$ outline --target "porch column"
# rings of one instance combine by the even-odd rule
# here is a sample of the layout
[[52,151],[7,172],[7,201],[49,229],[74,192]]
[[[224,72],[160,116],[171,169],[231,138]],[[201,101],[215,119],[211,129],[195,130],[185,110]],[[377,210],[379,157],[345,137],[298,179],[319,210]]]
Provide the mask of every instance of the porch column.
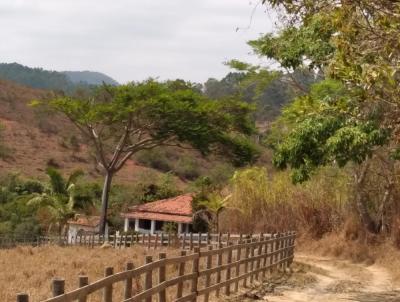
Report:
[[139,219],[137,218],[135,218],[135,231],[138,232],[139,232]]
[[124,222],[124,232],[127,232],[129,228],[129,220],[126,216]]
[[152,236],[155,232],[155,227],[156,221],[155,220],[151,220],[151,228],[150,233]]
[[178,223],[178,234],[181,234],[182,232],[182,223]]

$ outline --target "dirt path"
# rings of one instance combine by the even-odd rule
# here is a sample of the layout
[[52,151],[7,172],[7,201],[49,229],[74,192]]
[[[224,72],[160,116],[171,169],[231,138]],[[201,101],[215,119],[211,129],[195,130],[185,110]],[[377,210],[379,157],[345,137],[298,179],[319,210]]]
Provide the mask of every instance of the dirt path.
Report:
[[272,302],[307,302],[311,301],[326,302],[343,302],[348,301],[371,302],[385,302],[400,301],[400,288],[395,287],[388,272],[384,269],[375,265],[369,266],[326,258],[314,257],[303,255],[298,255],[291,274],[280,275],[275,278],[273,282],[265,283],[242,296],[246,300],[257,299]]

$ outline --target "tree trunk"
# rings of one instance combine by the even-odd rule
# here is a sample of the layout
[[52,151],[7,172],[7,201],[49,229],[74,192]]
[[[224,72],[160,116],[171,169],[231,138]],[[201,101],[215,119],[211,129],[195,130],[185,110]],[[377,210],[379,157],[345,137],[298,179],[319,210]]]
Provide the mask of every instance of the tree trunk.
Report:
[[373,219],[370,214],[368,210],[368,200],[364,192],[364,188],[366,176],[368,170],[370,165],[370,161],[369,163],[368,159],[359,172],[355,174],[356,200],[356,207],[362,223],[367,231],[375,234],[379,232],[377,224]]
[[357,197],[356,204],[361,220],[361,221],[366,229],[368,231],[375,234],[379,232],[379,228],[377,224],[372,218],[368,210],[367,204],[367,200],[362,192],[357,192]]
[[105,235],[105,232],[107,220],[107,214],[109,199],[109,194],[111,186],[113,175],[111,172],[107,171],[106,174],[103,187],[102,194],[101,205],[100,224],[100,228],[99,230],[100,234]]

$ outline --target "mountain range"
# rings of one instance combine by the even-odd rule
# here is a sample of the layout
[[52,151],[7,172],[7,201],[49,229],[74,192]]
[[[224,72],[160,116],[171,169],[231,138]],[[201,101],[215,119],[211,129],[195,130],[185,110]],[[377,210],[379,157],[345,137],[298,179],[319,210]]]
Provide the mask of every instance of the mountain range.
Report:
[[87,71],[51,71],[40,68],[32,68],[16,63],[0,63],[0,79],[12,81],[19,84],[33,88],[41,89],[62,91],[66,93],[71,93],[79,89],[89,89],[94,86],[100,85],[104,83],[111,85],[116,85],[120,84],[109,76],[99,72]]

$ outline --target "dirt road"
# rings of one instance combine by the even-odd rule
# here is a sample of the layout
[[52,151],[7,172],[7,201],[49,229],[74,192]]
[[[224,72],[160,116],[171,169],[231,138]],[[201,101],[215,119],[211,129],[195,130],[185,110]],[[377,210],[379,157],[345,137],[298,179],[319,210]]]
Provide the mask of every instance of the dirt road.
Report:
[[291,274],[280,275],[275,278],[273,282],[265,283],[252,290],[243,295],[241,300],[252,300],[257,299],[272,302],[307,302],[311,301],[326,302],[350,301],[369,302],[385,302],[400,301],[400,288],[396,288],[392,282],[390,275],[386,270],[375,265],[368,266],[361,264],[354,264],[346,261],[302,255],[298,255]]

